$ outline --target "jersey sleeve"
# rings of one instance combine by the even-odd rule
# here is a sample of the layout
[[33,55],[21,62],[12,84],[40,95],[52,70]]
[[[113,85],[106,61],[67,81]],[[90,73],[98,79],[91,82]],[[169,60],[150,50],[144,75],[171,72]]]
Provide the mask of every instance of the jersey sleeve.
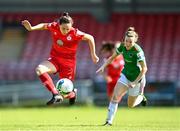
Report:
[[80,41],[78,40],[82,40],[83,36],[84,38],[85,33],[77,29],[76,30],[75,36],[76,40]]
[[57,28],[58,24],[55,22],[51,22],[53,23],[48,23],[47,25],[47,29],[51,31]]
[[116,49],[116,53],[118,54],[122,53],[123,48],[123,44],[120,44]]
[[138,62],[142,61],[146,61],[145,60],[144,52],[142,50],[138,52],[137,55],[137,60]]

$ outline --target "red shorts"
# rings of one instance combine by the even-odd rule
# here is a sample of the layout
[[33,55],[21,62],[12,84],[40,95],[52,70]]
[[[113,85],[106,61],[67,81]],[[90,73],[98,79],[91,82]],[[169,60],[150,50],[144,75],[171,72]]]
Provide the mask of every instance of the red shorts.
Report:
[[73,59],[74,60],[69,59],[57,58],[59,59],[55,58],[49,58],[48,61],[49,61],[56,67],[57,71],[56,73],[59,73],[60,80],[62,78],[67,78],[73,81],[75,77],[76,63],[77,62]]
[[113,94],[114,88],[116,84],[116,82],[110,82],[112,83],[108,83],[107,86],[107,94],[110,99]]

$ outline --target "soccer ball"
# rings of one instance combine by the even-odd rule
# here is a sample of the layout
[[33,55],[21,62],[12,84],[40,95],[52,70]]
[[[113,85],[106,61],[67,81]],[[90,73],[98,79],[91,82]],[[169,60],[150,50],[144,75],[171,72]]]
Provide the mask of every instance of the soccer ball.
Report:
[[74,86],[73,85],[72,81],[71,80],[66,78],[63,78],[59,80],[58,81],[56,84],[56,89],[62,94],[67,94],[73,91]]

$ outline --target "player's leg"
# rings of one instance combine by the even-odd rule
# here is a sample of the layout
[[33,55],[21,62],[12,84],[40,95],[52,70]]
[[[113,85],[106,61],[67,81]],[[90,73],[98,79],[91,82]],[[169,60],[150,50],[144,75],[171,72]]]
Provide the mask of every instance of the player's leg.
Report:
[[143,77],[140,83],[140,94],[143,95],[143,99],[141,103],[142,106],[146,106],[147,104],[147,100],[144,94],[144,90],[146,83],[146,79],[147,78]]
[[45,87],[51,92],[53,93],[51,94],[58,94],[58,91],[57,91],[51,78],[49,75],[50,74],[55,73],[57,71],[55,66],[50,62],[49,61],[45,61],[41,63],[37,66],[36,71],[37,74]]
[[77,88],[74,88],[74,89],[71,93],[69,100],[69,103],[70,105],[74,105],[76,101],[77,95]]
[[111,100],[113,93],[116,83],[108,83],[107,86],[107,94],[109,101]]
[[133,88],[129,88],[128,104],[129,105],[127,106],[132,108],[138,105],[144,101],[146,101],[145,96],[143,94],[142,87],[144,91],[145,81],[143,78],[140,83],[139,83]]
[[120,82],[117,82],[116,86],[115,86],[111,100],[109,104],[108,111],[108,115],[106,121],[107,122],[103,125],[111,125],[113,121],[115,115],[118,107],[118,103],[121,101],[122,97],[126,94],[127,90],[127,86]]
[[44,61],[40,63],[36,68],[36,72],[38,76],[39,76],[44,73],[47,73],[52,74],[57,72],[56,66],[51,62],[49,61]]
[[144,90],[146,83],[146,79],[147,78],[143,77],[140,83],[140,93],[143,94],[144,94]]
[[63,97],[62,99],[62,96],[58,95],[58,92],[54,85],[53,81],[49,75],[49,74],[56,73],[57,71],[56,67],[49,61],[45,61],[41,63],[37,66],[36,71],[36,72],[44,86],[50,91],[53,95],[52,99],[48,102],[47,101],[48,106],[49,104],[53,104],[54,102],[58,102],[62,101]]
[[[74,81],[76,68],[75,62],[74,64],[70,63],[68,64],[70,65],[65,64],[67,65],[62,65],[60,68],[61,72],[59,73],[59,77],[62,78],[67,78],[71,80],[72,81]],[[70,105],[74,105],[76,100],[77,94],[77,90],[75,87],[74,90],[68,94],[69,95],[64,96],[64,98],[69,99],[69,103]]]
[[142,102],[143,98],[143,96],[139,95],[135,96],[128,96],[128,107],[132,108],[138,105]]

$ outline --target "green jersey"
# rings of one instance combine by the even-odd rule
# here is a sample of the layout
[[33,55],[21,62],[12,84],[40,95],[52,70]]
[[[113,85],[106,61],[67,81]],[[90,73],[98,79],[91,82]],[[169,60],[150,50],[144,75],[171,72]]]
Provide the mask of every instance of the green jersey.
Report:
[[125,63],[124,68],[122,72],[126,77],[128,80],[133,81],[137,78],[140,73],[140,69],[141,70],[139,65],[138,62],[143,61],[145,62],[145,58],[144,53],[140,46],[136,44],[129,50],[128,51],[122,42],[121,45],[116,49],[116,53],[119,54],[121,53],[123,55]]

